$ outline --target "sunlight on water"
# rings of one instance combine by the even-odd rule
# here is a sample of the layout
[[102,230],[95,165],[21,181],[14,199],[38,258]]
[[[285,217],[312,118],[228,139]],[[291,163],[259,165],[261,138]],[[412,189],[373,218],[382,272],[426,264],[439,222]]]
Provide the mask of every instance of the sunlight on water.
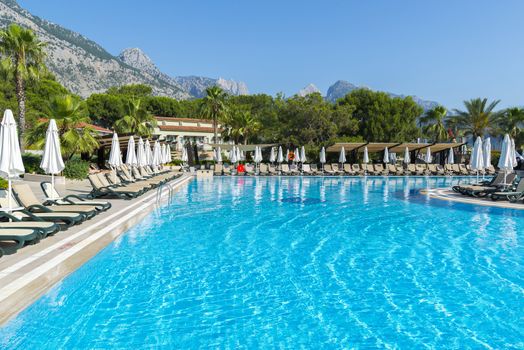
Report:
[[524,225],[523,212],[439,201],[420,194],[419,189],[449,186],[460,180],[449,178],[370,178],[229,178],[195,181],[178,192],[170,205],[160,208],[59,284],[0,330],[0,348],[12,349],[105,348],[272,348],[481,348],[524,348],[524,325],[522,314],[524,307],[524,247],[520,238]]

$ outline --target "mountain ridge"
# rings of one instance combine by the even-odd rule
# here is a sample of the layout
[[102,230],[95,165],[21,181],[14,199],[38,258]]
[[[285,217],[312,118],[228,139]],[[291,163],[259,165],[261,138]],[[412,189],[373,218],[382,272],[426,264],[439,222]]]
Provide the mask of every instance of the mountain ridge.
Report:
[[[344,80],[338,80],[328,88],[327,93],[325,98],[329,101],[334,103],[340,98],[344,97],[347,94],[356,89],[363,88],[369,89],[368,87],[360,86],[356,85]],[[392,97],[399,97],[403,98],[409,96],[420,106],[426,111],[434,108],[441,104],[435,101],[426,100],[414,95],[397,94],[395,93],[383,91]]]
[[[41,40],[46,42],[48,55],[46,62],[50,71],[54,73],[58,81],[71,91],[83,97],[87,97],[91,94],[105,92],[109,87],[140,83],[152,86],[154,95],[167,96],[179,99],[199,98],[205,96],[205,89],[216,84],[232,95],[249,95],[247,85],[241,81],[229,80],[222,78],[212,78],[193,75],[173,77],[161,71],[149,57],[140,48],[132,48],[124,49],[119,55],[114,56],[94,41],[80,34],[34,15],[24,9],[14,0],[0,0],[0,26],[4,27],[14,22],[34,30]],[[328,88],[325,98],[332,103],[355,89],[363,88],[344,80],[338,80]],[[436,101],[425,100],[411,94],[415,102],[427,110],[439,105]],[[301,96],[320,91],[314,84],[310,84],[296,93]],[[408,95],[385,92],[394,97],[404,97]]]
[[[47,43],[46,54],[46,64],[48,68],[65,87],[82,97],[86,97],[93,93],[101,93],[113,86],[142,83],[152,86],[154,95],[167,96],[179,99],[187,99],[201,96],[191,94],[182,84],[178,83],[176,77],[171,77],[161,72],[154,64],[150,62],[157,70],[141,67],[137,68],[132,60],[124,61],[110,53],[94,41],[80,34],[34,15],[24,9],[14,0],[0,0],[0,26],[5,27],[13,22],[33,30],[41,40]],[[220,78],[197,77],[193,83],[187,76],[184,80],[185,86],[192,86],[194,92],[202,93],[206,87],[220,83],[227,92],[233,94],[247,93],[247,86],[242,82],[237,82]],[[209,85],[202,85],[203,81]]]

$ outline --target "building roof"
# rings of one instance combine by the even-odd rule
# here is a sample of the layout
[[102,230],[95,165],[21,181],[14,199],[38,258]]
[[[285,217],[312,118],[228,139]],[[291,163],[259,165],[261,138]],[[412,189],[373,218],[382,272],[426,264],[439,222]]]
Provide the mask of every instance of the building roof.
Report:
[[[213,127],[192,126],[176,125],[158,125],[157,127],[162,131],[175,131],[194,132],[213,133],[214,131]],[[219,128],[216,129],[219,134],[222,130]]]
[[366,145],[368,143],[364,142],[361,142],[363,143],[336,143],[325,150],[328,152],[340,152],[342,147],[344,147],[345,152],[349,152],[362,147]]
[[78,128],[83,128],[87,126],[90,127],[96,131],[103,133],[112,134],[113,132],[113,131],[93,124],[85,123],[82,122],[77,125]]
[[256,147],[265,148],[273,147],[278,145],[275,143],[272,144],[255,144],[243,145],[223,144],[208,144],[213,148],[221,147],[221,150],[231,150],[234,146],[238,148],[243,151],[254,151]]
[[363,152],[365,147],[367,147],[369,153],[385,151],[383,150],[387,147],[389,148],[398,145],[398,143],[374,143],[361,142],[357,143],[337,143],[327,148],[326,152],[339,152],[343,146],[346,152],[357,150],[359,152]]
[[188,118],[171,117],[155,116],[155,119],[159,121],[169,121],[178,122],[201,123],[212,123],[213,121],[209,119]]
[[[131,136],[133,136],[135,140],[135,144],[139,138],[135,135],[129,134],[120,134],[119,136],[118,134],[119,144],[121,149],[127,149],[128,143],[129,140]],[[98,137],[99,147],[110,147],[112,143],[112,135],[103,135],[105,136],[100,136]],[[153,135],[146,139],[149,139],[151,143],[152,142],[157,140],[158,136]],[[146,138],[144,138],[145,142]]]
[[[93,124],[82,122],[81,122],[76,125],[76,128],[78,128],[90,127],[94,130],[100,133],[108,134],[112,134],[114,132],[113,131]],[[39,118],[38,121],[41,122],[46,122],[49,120],[46,118]]]
[[461,146],[465,143],[402,143],[377,143],[369,142],[371,143],[362,142],[358,143],[355,142],[351,143],[337,143],[327,148],[326,152],[339,152],[343,146],[346,152],[356,150],[359,152],[363,152],[366,146],[368,150],[371,153],[384,151],[387,146],[389,152],[403,152],[407,147],[410,152],[424,149],[430,147],[432,152],[440,152],[447,149]]

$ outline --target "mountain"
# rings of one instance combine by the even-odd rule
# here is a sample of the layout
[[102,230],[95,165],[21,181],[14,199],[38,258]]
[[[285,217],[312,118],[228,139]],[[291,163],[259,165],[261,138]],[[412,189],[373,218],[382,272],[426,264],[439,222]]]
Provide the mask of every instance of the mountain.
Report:
[[298,92],[297,95],[304,97],[305,96],[314,93],[320,93],[320,90],[313,84],[311,83],[305,87]]
[[[334,102],[343,97],[347,94],[354,90],[362,87],[343,80],[339,80],[329,87],[327,92],[326,99],[331,102]],[[424,109],[424,111],[432,109],[440,104],[434,101],[425,100],[413,95],[410,95],[414,101]],[[407,95],[385,92],[392,97],[406,97]]]
[[238,82],[221,78],[216,79],[212,78],[193,76],[172,77],[162,72],[142,50],[138,48],[129,48],[124,50],[118,55],[118,59],[124,63],[141,71],[145,72],[159,80],[168,84],[179,87],[181,89],[192,97],[201,97],[205,96],[205,89],[209,87],[217,85],[230,94],[235,95],[245,95],[249,93],[246,84],[242,82]]
[[329,87],[327,92],[326,99],[331,102],[335,102],[340,98],[344,97],[347,94],[354,90],[359,88],[359,87],[353,84],[346,81],[340,80],[339,80]]
[[201,96],[206,87],[216,84],[221,85],[228,92],[234,94],[242,94],[247,93],[247,86],[243,83],[229,80],[198,77],[189,77],[173,78],[161,72],[147,56],[140,49],[131,49],[125,50],[116,58],[95,42],[79,34],[33,15],[19,6],[15,0],[0,0],[0,27],[4,27],[14,22],[31,29],[47,44],[46,50],[47,54],[46,63],[49,69],[63,85],[75,93],[85,97],[93,93],[102,92],[113,86],[117,86],[140,83],[150,85],[155,95],[169,96],[179,99],[185,99]]

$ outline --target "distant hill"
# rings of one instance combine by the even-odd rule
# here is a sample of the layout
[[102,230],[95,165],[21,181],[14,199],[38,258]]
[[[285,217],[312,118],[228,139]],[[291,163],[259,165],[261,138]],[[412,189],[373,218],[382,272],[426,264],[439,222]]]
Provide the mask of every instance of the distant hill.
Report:
[[[197,76],[186,76],[172,77],[162,72],[140,48],[131,48],[123,50],[118,56],[114,56],[95,42],[77,33],[33,15],[19,6],[15,0],[0,0],[0,27],[4,27],[14,22],[34,30],[41,40],[47,42],[47,65],[61,83],[73,92],[85,97],[93,93],[102,92],[113,86],[141,83],[152,86],[154,94],[173,97],[179,99],[197,98],[204,96],[206,88],[215,85],[221,86],[226,92],[235,95],[241,95],[250,94],[245,83],[221,78],[213,78]],[[325,98],[329,101],[333,102],[360,87],[347,81],[339,80],[329,87]],[[433,108],[439,104],[433,101],[424,100],[416,96],[411,96],[415,101],[426,110]],[[320,91],[314,84],[310,84],[297,93],[301,96]],[[388,92],[391,96],[400,97],[406,96]]]
[[130,48],[122,51],[118,57],[123,63],[147,73],[161,81],[165,82],[170,85],[176,86],[191,96],[197,98],[205,96],[205,89],[215,85],[219,86],[230,94],[235,95],[245,95],[249,93],[248,89],[245,83],[221,78],[216,79],[204,77],[194,76],[172,77],[162,72],[142,50],[138,48]]
[[[339,80],[329,87],[327,92],[326,99],[329,101],[334,102],[340,98],[344,97],[347,94],[356,89],[362,88],[349,82],[343,80]],[[425,111],[432,109],[440,104],[434,101],[426,100],[420,98],[416,96],[410,95],[416,103],[420,105]],[[385,92],[394,97],[405,97],[409,95],[390,93],[392,92]]]
[[171,77],[161,72],[140,49],[131,49],[125,50],[116,58],[95,42],[77,33],[33,15],[19,6],[15,0],[0,0],[0,26],[4,27],[14,22],[31,29],[38,35],[41,40],[47,43],[47,58],[46,63],[48,67],[62,84],[73,92],[85,97],[93,93],[102,92],[113,86],[141,83],[150,85],[153,89],[154,94],[168,96],[180,99],[186,99],[201,96],[206,87],[217,84],[221,86],[228,92],[235,95],[248,93],[245,83],[228,80],[199,77]]
[[326,99],[330,101],[331,102],[336,102],[338,99],[343,97],[352,91],[359,88],[359,87],[349,82],[341,80],[339,80],[329,87],[327,92]]

